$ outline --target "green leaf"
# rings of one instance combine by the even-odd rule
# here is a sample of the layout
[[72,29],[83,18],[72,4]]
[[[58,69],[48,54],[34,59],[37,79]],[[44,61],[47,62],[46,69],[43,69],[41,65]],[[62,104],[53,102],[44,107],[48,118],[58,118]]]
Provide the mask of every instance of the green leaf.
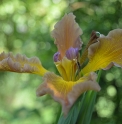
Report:
[[58,124],[76,124],[76,123],[80,109],[84,100],[85,96],[85,94],[84,94],[82,95],[81,95],[71,109],[66,117],[62,114],[59,120]]
[[[92,91],[88,91],[87,93],[86,91],[86,96],[84,100],[81,108],[80,111],[77,122],[77,124],[90,124],[91,119],[94,107],[96,97],[97,93],[98,92]],[[102,70],[101,72],[101,69],[98,73],[97,83],[98,82],[99,82]]]
[[89,124],[91,119],[92,111],[93,113],[94,106],[96,95],[97,93],[93,91],[90,91],[86,93],[86,96],[82,105],[79,115],[77,122],[77,124]]

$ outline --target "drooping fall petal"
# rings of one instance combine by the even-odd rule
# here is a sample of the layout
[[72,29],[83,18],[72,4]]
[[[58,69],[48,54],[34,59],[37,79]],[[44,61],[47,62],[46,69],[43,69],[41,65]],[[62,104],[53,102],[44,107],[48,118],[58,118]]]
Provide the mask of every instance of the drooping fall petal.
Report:
[[110,31],[107,36],[100,36],[102,37],[98,38],[98,42],[91,45],[88,50],[89,63],[84,67],[82,71],[84,74],[101,69],[109,69],[112,65],[116,65],[122,67],[122,29],[116,29],[111,31]]
[[65,115],[67,114],[69,110],[80,95],[84,92],[88,90],[93,90],[98,91],[100,90],[100,86],[96,82],[96,77],[97,77],[95,73],[93,73],[93,72],[88,75],[81,78],[77,81],[75,82],[71,81],[67,81],[63,80],[63,78],[54,74],[55,73],[47,72],[45,75],[43,80],[44,80],[43,84],[41,84],[37,90],[37,96],[41,96],[46,94],[50,94],[53,98],[54,100],[58,102],[62,105],[62,109]]
[[80,36],[82,33],[82,31],[78,25],[75,21],[75,15],[74,17],[73,13],[68,13],[70,14],[67,14],[57,23],[56,24],[54,27],[54,30],[52,32],[52,38],[53,36],[55,40],[55,44],[56,44],[61,55],[61,58],[63,58],[65,54],[66,50],[67,50],[71,47],[75,48],[79,48],[80,49],[82,44],[81,41]]
[[0,54],[0,71],[8,71],[22,73],[31,73],[38,74],[42,76],[48,71],[46,69],[42,67],[40,60],[36,57],[28,58],[24,55],[18,54],[15,56],[14,57],[12,53],[8,53],[8,54],[3,52],[3,53]]

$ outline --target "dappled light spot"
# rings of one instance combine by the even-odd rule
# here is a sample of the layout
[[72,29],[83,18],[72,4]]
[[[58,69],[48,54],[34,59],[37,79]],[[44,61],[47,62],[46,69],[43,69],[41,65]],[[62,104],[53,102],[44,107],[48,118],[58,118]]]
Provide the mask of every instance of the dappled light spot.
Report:
[[8,24],[6,24],[2,26],[2,28],[6,35],[7,34],[9,35],[13,33],[13,29],[12,25]]
[[122,68],[118,69],[120,68],[117,69],[113,71],[114,77],[116,79],[120,78],[122,70],[120,69]]
[[115,103],[114,102],[110,100],[105,97],[99,97],[98,101],[97,102],[96,107],[97,113],[99,117],[103,117],[110,118],[113,114],[115,107]]
[[29,27],[31,28],[35,26],[36,25],[36,21],[32,18],[26,21],[29,21],[27,22]]
[[29,88],[28,90],[26,89],[21,90],[17,89],[20,91],[16,92],[16,93],[15,97],[13,101],[12,107],[14,108],[12,109],[15,109],[23,107],[29,108],[31,108],[29,109],[34,108],[35,103],[34,105],[35,102],[34,101],[35,94],[34,96],[34,89],[32,92]]
[[[36,51],[38,45],[35,41],[31,41],[31,44],[29,44],[30,40],[29,42],[28,40],[27,45],[23,46],[26,48],[27,53],[32,54]],[[30,50],[28,50],[29,47]]]
[[[54,117],[53,117],[55,113],[55,111],[49,106],[50,107],[45,107],[45,111],[43,113],[42,118],[47,121],[45,121],[46,124],[50,124],[50,120],[52,123],[54,121]],[[47,117],[48,117],[48,118],[47,119]]]
[[8,1],[10,2],[6,3],[4,3],[4,5],[0,7],[0,15],[12,14],[13,13],[15,8],[13,2]]
[[17,27],[17,31],[20,33],[26,33],[28,28],[26,24],[19,24],[18,22]]
[[22,4],[19,8],[18,12],[21,14],[24,14],[26,11],[26,7],[23,5]]
[[21,74],[20,77],[22,81],[27,82],[28,82],[30,77],[29,76],[31,75],[27,74]]
[[22,47],[22,41],[19,39],[15,39],[17,40],[14,40],[13,46],[17,49]]
[[114,86],[111,85],[107,87],[107,93],[110,97],[114,97],[117,93],[117,92]]
[[46,47],[46,46],[45,42],[41,42],[39,43],[40,49],[45,49]]
[[53,2],[53,3],[57,4],[62,0],[52,0]]
[[44,7],[49,7],[51,5],[51,1],[49,0],[42,0],[41,3]]
[[112,81],[114,79],[114,75],[111,73],[107,73],[106,76],[107,81]]

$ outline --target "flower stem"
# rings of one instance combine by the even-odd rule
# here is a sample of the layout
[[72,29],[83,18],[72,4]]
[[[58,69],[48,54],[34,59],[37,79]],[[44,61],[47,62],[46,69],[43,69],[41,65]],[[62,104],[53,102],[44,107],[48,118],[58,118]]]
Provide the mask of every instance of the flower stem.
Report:
[[[94,108],[94,106],[96,98],[97,92],[93,91],[88,91],[87,93],[86,91],[86,96],[84,100],[81,108],[80,111],[77,122],[77,124],[90,124],[91,119]],[[97,83],[98,82],[99,83],[102,71],[101,69],[98,73]]]

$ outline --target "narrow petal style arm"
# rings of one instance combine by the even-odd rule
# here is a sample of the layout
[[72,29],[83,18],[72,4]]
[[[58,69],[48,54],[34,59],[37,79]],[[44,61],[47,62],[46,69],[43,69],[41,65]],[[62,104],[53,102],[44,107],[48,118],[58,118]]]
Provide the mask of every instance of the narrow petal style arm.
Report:
[[116,29],[111,31],[110,31],[108,35],[106,36],[100,36],[102,37],[98,38],[98,42],[97,42],[93,44],[89,47],[88,52],[89,63],[83,68],[82,73],[86,74],[87,73],[101,69],[108,69],[114,65],[121,67],[122,67],[122,29]]
[[46,69],[42,67],[40,60],[36,57],[28,58],[24,55],[18,54],[15,56],[12,55],[12,53],[9,53],[7,54],[3,52],[3,53],[0,54],[0,71],[8,71],[22,73],[29,73],[38,74],[42,76],[48,71]]

